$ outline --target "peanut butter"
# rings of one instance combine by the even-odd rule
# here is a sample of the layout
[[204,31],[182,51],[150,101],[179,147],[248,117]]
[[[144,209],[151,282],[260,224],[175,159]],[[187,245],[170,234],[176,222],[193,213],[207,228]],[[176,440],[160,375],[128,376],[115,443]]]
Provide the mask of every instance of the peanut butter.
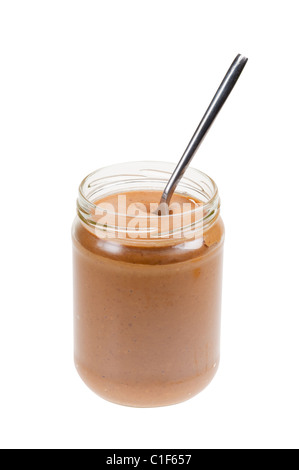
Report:
[[[100,239],[92,228],[77,218],[73,228],[75,365],[84,382],[101,397],[119,404],[143,407],[159,406],[177,403],[190,398],[206,387],[215,374],[219,363],[220,321],[223,245],[224,231],[222,219],[218,214],[213,223],[195,240],[188,240],[182,244],[180,240],[167,239],[163,242],[147,237],[138,242],[127,237],[120,239]],[[151,203],[158,203],[162,192],[149,190],[125,192],[127,204],[135,204],[149,212]],[[201,206],[202,202],[185,194],[174,194],[171,202],[186,203],[191,207]],[[95,206],[104,202],[116,207],[116,197],[120,195],[115,193],[95,202]]]

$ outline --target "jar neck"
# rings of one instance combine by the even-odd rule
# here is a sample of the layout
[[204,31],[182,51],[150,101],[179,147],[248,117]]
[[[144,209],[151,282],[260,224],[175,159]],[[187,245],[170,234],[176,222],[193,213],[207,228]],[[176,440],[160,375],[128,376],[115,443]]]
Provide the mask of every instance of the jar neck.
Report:
[[[100,238],[110,238],[131,239],[132,243],[137,244],[153,237],[156,243],[171,239],[187,239],[198,238],[213,225],[218,217],[220,209],[220,201],[216,184],[209,176],[193,168],[188,168],[178,186],[176,193],[193,201],[200,201],[200,205],[195,203],[182,213],[174,213],[170,222],[162,215],[158,221],[154,218],[144,223],[142,211],[139,215],[139,224],[130,224],[130,230],[128,230],[126,206],[118,207],[116,213],[112,214],[111,210],[101,206],[100,202],[114,195],[151,191],[156,191],[162,194],[163,190],[175,167],[175,164],[163,162],[147,162],[131,162],[114,165],[97,170],[86,177],[82,182],[79,188],[79,193],[77,201],[77,213],[82,222],[95,234]],[[161,228],[156,229],[157,223]]]

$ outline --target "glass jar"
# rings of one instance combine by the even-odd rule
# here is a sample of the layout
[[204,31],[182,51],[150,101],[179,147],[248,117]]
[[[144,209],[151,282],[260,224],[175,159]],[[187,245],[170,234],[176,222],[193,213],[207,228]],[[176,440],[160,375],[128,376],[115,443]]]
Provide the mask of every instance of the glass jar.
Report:
[[[149,228],[145,227],[145,236],[140,238],[127,236],[122,214],[118,212],[115,222],[103,223],[95,218],[98,201],[115,194],[156,190],[161,193],[174,169],[175,164],[159,162],[133,162],[106,167],[92,173],[81,182],[77,204],[77,216],[72,227],[74,282],[74,357],[77,370],[82,379],[92,390],[105,399],[119,404],[141,407],[170,405],[189,399],[206,387],[215,375],[219,361],[221,295],[224,228],[220,213],[220,202],[217,187],[211,178],[196,169],[188,168],[175,193],[202,202],[200,217],[194,220],[195,208],[189,211],[193,218],[186,223],[181,217],[181,227],[187,230],[174,237],[175,229],[158,230],[153,238],[147,237]],[[137,231],[137,225],[130,228],[131,232]]]

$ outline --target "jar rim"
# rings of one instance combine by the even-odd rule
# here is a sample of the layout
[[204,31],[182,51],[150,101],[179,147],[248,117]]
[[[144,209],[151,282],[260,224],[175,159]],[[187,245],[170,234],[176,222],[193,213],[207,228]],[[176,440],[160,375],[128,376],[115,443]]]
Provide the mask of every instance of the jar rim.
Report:
[[[79,193],[86,203],[91,209],[96,209],[97,206],[84,195],[83,188],[85,183],[100,171],[112,169],[118,166],[128,164],[155,164],[170,165],[174,163],[170,162],[162,161],[146,160],[139,161],[131,161],[113,164],[104,166],[97,169],[87,175],[82,181],[79,186]],[[213,186],[214,192],[213,196],[210,198],[208,202],[204,203],[205,206],[210,204],[219,197],[218,188],[214,180],[208,175],[200,170],[193,167],[188,168],[199,175],[203,176],[209,180]],[[182,180],[185,177],[183,176]]]
[[[129,177],[142,178],[135,181],[147,183],[148,177],[140,173],[137,176],[137,171],[152,172],[156,172],[157,176],[160,172],[160,178],[157,180],[161,186],[161,194],[170,176],[176,165],[172,162],[147,160],[135,161],[122,162],[110,165],[104,166],[88,174],[82,181],[79,186],[79,195],[77,203],[78,214],[81,220],[88,224],[94,225],[89,216],[97,210],[97,202],[108,195],[127,192],[125,188],[126,184],[126,180],[120,177]],[[204,196],[206,200],[199,199],[202,203],[199,208],[205,214],[204,218],[204,228],[211,225],[216,219],[220,208],[220,200],[217,186],[213,179],[202,171],[192,167],[188,167],[176,189],[175,193],[180,194],[186,194],[192,198],[192,194],[188,193],[188,189],[199,193]],[[105,193],[100,197],[95,198],[94,202],[90,199],[94,194],[94,192],[87,194],[87,189],[94,187],[104,187],[104,181],[112,177],[118,178],[116,186],[122,185],[122,189],[118,191],[116,187],[111,193],[111,186],[115,185],[115,180],[109,186],[110,193]],[[134,174],[121,174],[121,171],[126,167],[136,173]],[[195,214],[199,207],[199,205],[188,212],[191,214]],[[209,185],[210,194],[203,188],[203,184]],[[115,216],[124,215],[118,212],[115,212]],[[115,230],[118,227],[108,227]],[[127,184],[132,181],[134,180],[127,180]],[[114,173],[119,169],[120,173]],[[94,178],[99,174],[99,178]],[[186,192],[181,192],[183,188]],[[142,187],[139,184],[138,189]]]

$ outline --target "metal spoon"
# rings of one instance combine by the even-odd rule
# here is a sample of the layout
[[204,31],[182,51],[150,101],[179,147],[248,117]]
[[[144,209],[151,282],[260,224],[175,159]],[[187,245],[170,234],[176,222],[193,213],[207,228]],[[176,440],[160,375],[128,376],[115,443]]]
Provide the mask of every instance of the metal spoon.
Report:
[[199,147],[206,134],[220,110],[233,88],[247,62],[247,58],[239,54],[238,54],[228,70],[216,93],[211,102],[197,128],[167,184],[162,195],[159,207],[159,213],[162,214],[168,213],[168,204],[178,184]]

